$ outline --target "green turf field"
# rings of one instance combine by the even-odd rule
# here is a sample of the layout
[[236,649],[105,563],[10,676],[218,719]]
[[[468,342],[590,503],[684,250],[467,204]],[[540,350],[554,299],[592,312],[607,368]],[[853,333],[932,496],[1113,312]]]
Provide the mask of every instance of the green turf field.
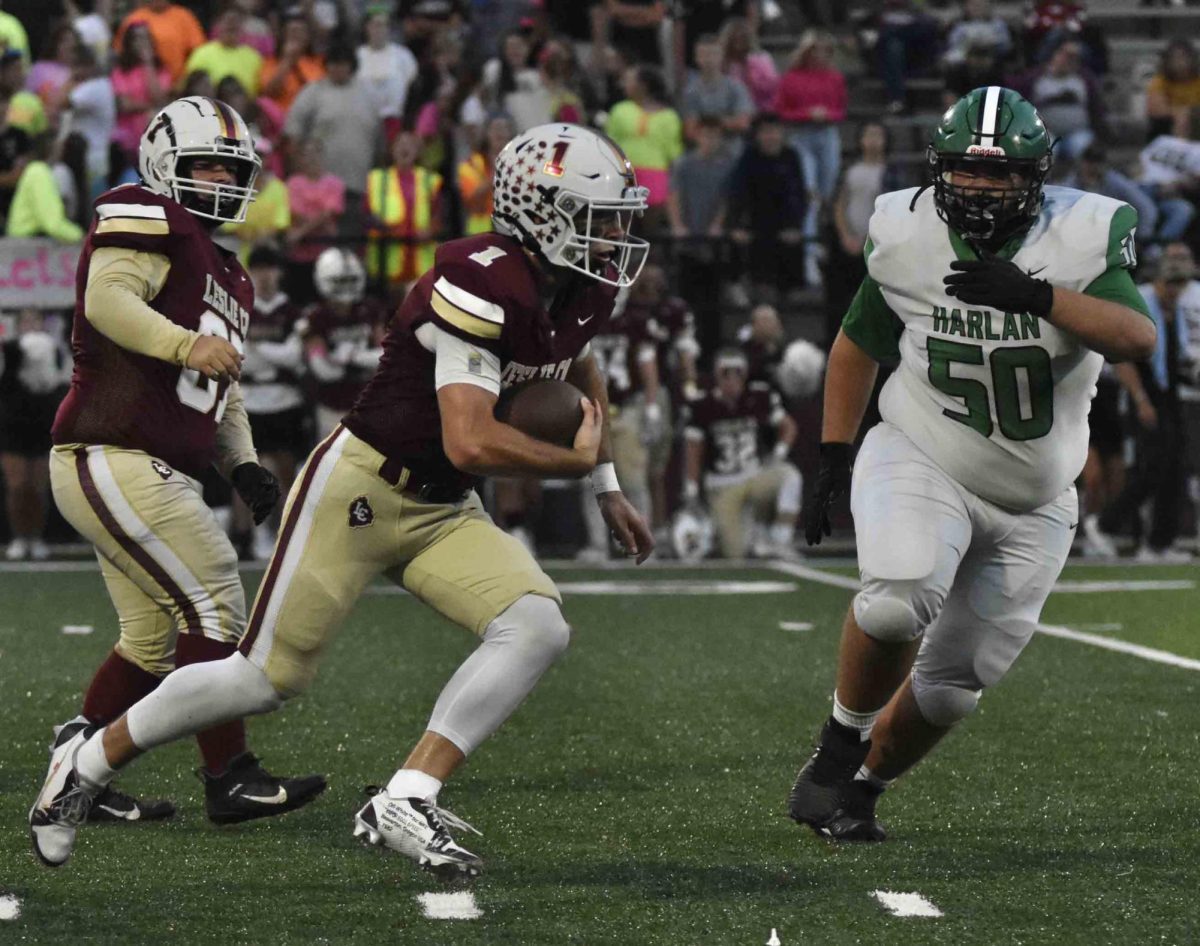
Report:
[[[576,630],[572,649],[508,726],[473,758],[440,801],[485,832],[474,847],[487,859],[487,873],[471,889],[482,916],[469,922],[426,919],[417,897],[440,887],[398,857],[358,846],[349,829],[365,783],[385,781],[421,729],[440,685],[472,646],[472,639],[404,596],[366,596],[338,640],[313,691],[275,716],[250,723],[251,743],[275,771],[326,771],[332,788],[310,808],[275,821],[217,830],[204,820],[194,744],[176,744],[142,760],[122,780],[128,791],[175,798],[181,814],[167,825],[85,827],[73,861],[57,872],[40,867],[29,852],[25,814],[43,775],[51,725],[75,714],[87,678],[115,640],[115,619],[96,573],[0,573],[0,696],[5,727],[0,753],[0,904],[19,902],[20,917],[0,922],[0,943],[76,943],[671,944],[765,944],[775,928],[780,944],[1200,943],[1200,672],[1042,634],[970,721],[880,803],[893,840],[877,847],[830,847],[785,819],[784,797],[829,704],[837,632],[850,591],[764,569],[561,572],[560,580],[585,586],[567,596],[567,613]],[[1064,577],[1077,581],[1175,581],[1188,587],[1054,595],[1043,616],[1046,623],[1200,659],[1200,596],[1193,568],[1070,568]],[[875,889],[919,893],[944,913],[940,918],[892,917],[870,896]],[[747,582],[723,595],[694,595],[695,580]],[[629,582],[672,582],[655,595],[635,594]],[[91,636],[63,635],[66,624],[96,626]],[[811,623],[810,630],[781,630],[784,621]]]

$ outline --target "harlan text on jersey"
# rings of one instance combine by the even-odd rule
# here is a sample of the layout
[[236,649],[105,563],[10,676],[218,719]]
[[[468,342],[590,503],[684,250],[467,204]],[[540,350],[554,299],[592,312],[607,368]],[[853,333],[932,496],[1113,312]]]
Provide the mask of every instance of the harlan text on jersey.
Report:
[[1026,313],[994,313],[989,310],[963,310],[934,305],[931,314],[934,333],[981,340],[999,341],[1040,339],[1041,335],[1039,320],[1036,316]]

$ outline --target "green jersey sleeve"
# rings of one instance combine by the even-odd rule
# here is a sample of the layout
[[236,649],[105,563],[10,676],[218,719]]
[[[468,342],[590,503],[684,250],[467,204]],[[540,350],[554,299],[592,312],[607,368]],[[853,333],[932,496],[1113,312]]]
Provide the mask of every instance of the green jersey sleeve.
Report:
[[1110,228],[1106,260],[1107,269],[1084,289],[1084,294],[1097,298],[1115,302],[1137,311],[1149,318],[1150,314],[1144,299],[1134,283],[1131,273],[1137,263],[1134,235],[1138,218],[1135,209],[1127,204],[1119,207],[1113,215]]
[[1113,215],[1110,224],[1106,256],[1106,269],[1083,290],[1086,295],[1124,305],[1150,317],[1145,303],[1132,278],[1131,272],[1137,265],[1134,233],[1138,218],[1134,208],[1123,203]]
[[878,283],[868,274],[863,280],[843,319],[842,330],[846,336],[876,361],[886,366],[894,366],[900,362],[899,339],[903,331],[903,322],[889,306],[883,296]]

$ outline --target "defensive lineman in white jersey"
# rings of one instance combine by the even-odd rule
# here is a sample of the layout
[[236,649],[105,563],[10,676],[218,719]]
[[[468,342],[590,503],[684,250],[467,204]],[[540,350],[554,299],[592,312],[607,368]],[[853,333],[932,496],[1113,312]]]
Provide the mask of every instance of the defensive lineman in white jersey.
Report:
[[[975,707],[983,689],[1000,681],[1034,632],[1041,609],[1068,555],[1079,515],[1073,484],[1087,456],[1089,405],[1103,360],[1139,360],[1152,353],[1156,332],[1132,280],[1136,212],[1124,203],[1071,189],[1042,186],[1052,161],[1051,140],[1035,108],[1012,90],[994,86],[973,90],[945,113],[928,151],[932,185],[882,195],[869,225],[866,276],[831,351],[826,383],[820,473],[804,519],[810,545],[829,533],[830,501],[849,488],[862,586],[844,622],[832,715],[822,729],[817,750],[801,770],[789,798],[790,817],[835,840],[880,841],[887,835],[874,814],[879,795]],[[879,396],[882,422],[866,433],[851,475],[851,454],[880,363],[898,365]]]

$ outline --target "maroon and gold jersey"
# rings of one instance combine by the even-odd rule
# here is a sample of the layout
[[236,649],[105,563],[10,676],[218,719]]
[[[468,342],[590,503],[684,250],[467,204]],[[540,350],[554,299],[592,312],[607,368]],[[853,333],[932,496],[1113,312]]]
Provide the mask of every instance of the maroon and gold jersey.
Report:
[[127,185],[102,194],[96,201],[96,217],[86,237],[75,277],[77,294],[72,341],[75,364],[70,390],[58,411],[52,431],[54,444],[81,443],[111,445],[141,450],[190,475],[197,475],[215,460],[215,433],[225,407],[228,382],[216,383],[196,371],[123,349],[98,331],[84,315],[84,299],[91,257],[96,248],[112,247],[161,255],[169,261],[169,270],[160,292],[147,304],[169,320],[189,330],[228,339],[241,351],[253,303],[253,285],[235,255],[217,246],[204,226],[178,203],[137,185]]
[[339,377],[326,380],[314,371],[317,404],[343,412],[350,409],[374,373],[376,366],[373,359],[363,356],[379,347],[379,339],[388,321],[388,310],[384,303],[372,297],[365,297],[342,314],[330,303],[316,302],[305,311],[306,328],[304,334],[306,347],[318,341],[328,360],[341,369]]
[[499,358],[502,386],[536,378],[564,379],[575,358],[610,321],[616,288],[582,276],[565,285],[548,304],[542,299],[546,288],[536,268],[517,240],[492,232],[455,240],[438,247],[434,264],[412,287],[385,337],[381,365],[343,422],[352,432],[395,462],[405,465],[428,481],[468,488],[475,478],[456,469],[444,454],[435,384],[435,356],[414,334],[427,322]]
[[784,411],[780,396],[765,383],[749,382],[738,400],[732,403],[721,397],[718,391],[712,390],[687,406],[686,436],[690,440],[703,440],[705,446],[704,459],[706,473],[717,478],[735,479],[754,473],[761,467],[760,456],[765,435],[783,421]]
[[655,359],[657,355],[654,333],[655,327],[645,311],[631,306],[610,322],[606,331],[593,337],[591,350],[606,381],[609,403],[618,407],[623,405],[642,389],[642,380],[639,365],[646,358]]

